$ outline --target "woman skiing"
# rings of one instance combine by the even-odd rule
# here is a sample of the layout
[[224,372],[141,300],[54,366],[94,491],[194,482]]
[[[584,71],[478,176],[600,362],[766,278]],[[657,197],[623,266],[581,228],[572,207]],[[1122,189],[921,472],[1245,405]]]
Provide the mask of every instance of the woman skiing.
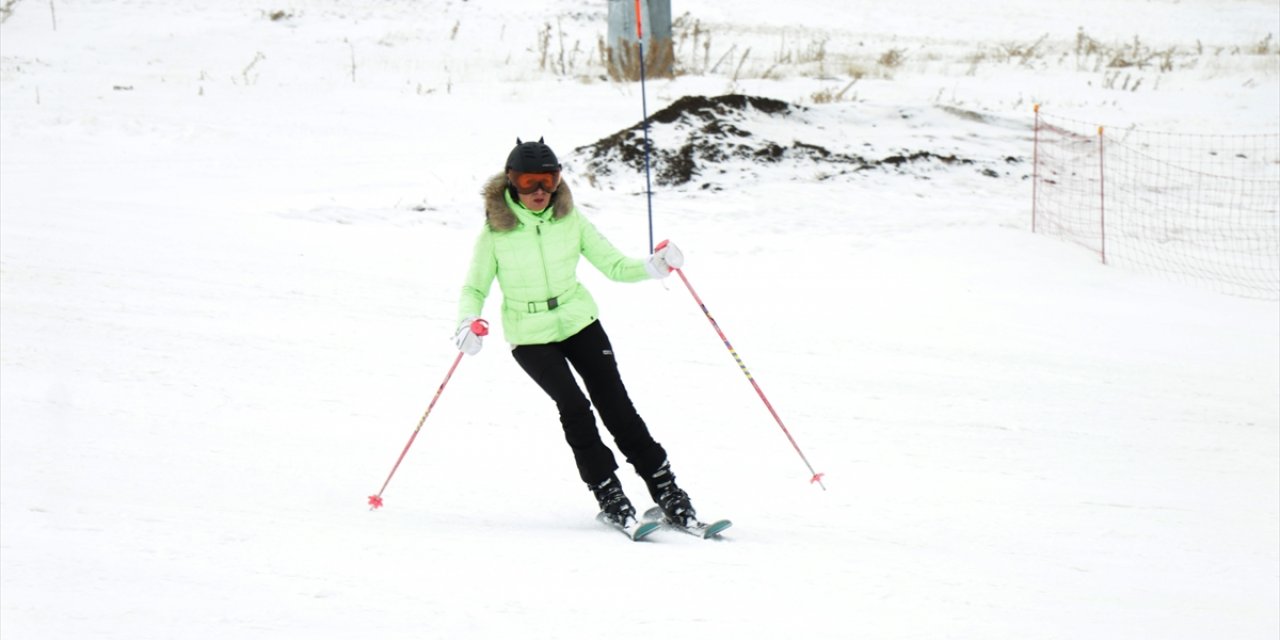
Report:
[[[543,142],[517,142],[506,160],[505,171],[488,180],[482,191],[486,222],[476,242],[459,303],[459,325],[454,339],[460,349],[471,356],[479,352],[483,338],[472,331],[472,324],[480,315],[495,278],[502,292],[502,322],[504,335],[519,366],[556,402],[564,435],[574,455],[580,478],[587,484],[597,501],[604,521],[626,528],[636,524],[636,510],[624,493],[615,471],[619,468],[611,449],[603,442],[591,408],[593,404],[621,453],[644,481],[652,498],[669,522],[682,526],[696,522],[695,511],[687,494],[677,486],[665,450],[653,437],[634,407],[623,384],[609,339],[599,321],[597,303],[576,278],[576,266],[582,256],[612,281],[628,282],[667,277],[673,268],[681,268],[684,259],[675,245],[664,241],[647,260],[624,256],[575,207],[570,189],[560,176],[561,166],[551,148]],[[576,370],[586,387],[585,395],[570,369]]]

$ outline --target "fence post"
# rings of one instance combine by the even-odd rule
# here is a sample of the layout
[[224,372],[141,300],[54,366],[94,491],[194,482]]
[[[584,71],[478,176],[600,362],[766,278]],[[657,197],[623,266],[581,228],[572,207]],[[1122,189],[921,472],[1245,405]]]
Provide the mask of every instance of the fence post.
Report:
[[1107,264],[1106,253],[1105,183],[1104,156],[1104,128],[1100,125],[1098,129],[1099,169],[1099,194],[1100,216],[1101,258],[1103,265]]
[[1036,221],[1039,177],[1038,174],[1038,142],[1039,136],[1040,108],[1040,104],[1034,104],[1034,111],[1033,146],[1033,195],[1031,229],[1032,233],[1036,233]]
[[643,0],[639,2],[645,41],[642,48],[636,31],[635,0],[608,0],[608,33],[606,45],[610,78],[616,81],[640,81],[640,50],[644,51],[646,72],[651,77],[674,77],[674,53],[672,37],[671,0]]

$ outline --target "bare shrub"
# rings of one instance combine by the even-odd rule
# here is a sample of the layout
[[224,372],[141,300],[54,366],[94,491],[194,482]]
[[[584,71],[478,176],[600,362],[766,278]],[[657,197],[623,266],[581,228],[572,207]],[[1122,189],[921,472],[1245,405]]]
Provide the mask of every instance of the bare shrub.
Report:
[[1268,33],[1266,37],[1253,45],[1250,49],[1250,53],[1257,55],[1268,55],[1272,49],[1272,44],[1273,34]]
[[1013,43],[1007,43],[1000,45],[1001,52],[1000,57],[1003,61],[1017,61],[1017,63],[1025,66],[1029,66],[1030,60],[1044,56],[1042,46],[1049,39],[1049,34],[1046,33],[1033,43],[1029,44]]
[[882,54],[877,60],[877,64],[883,67],[893,69],[901,66],[906,58],[904,49],[892,48]]
[[837,92],[833,92],[831,88],[821,90],[811,95],[812,101],[816,104],[822,104],[840,102],[848,91],[855,85],[860,77],[855,77]]

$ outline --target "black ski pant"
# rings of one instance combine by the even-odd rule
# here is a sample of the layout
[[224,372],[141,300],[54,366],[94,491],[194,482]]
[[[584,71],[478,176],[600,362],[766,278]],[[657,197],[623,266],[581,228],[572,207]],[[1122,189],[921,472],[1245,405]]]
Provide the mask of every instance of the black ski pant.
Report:
[[[556,403],[566,440],[573,452],[581,479],[588,484],[598,484],[615,472],[619,466],[610,448],[603,442],[591,409],[592,403],[620,451],[645,480],[666,460],[666,451],[651,436],[646,425],[635,409],[622,382],[610,342],[598,319],[573,336],[561,342],[538,345],[524,345],[513,348],[513,356],[523,369]],[[571,364],[587,387],[585,396],[570,369]]]

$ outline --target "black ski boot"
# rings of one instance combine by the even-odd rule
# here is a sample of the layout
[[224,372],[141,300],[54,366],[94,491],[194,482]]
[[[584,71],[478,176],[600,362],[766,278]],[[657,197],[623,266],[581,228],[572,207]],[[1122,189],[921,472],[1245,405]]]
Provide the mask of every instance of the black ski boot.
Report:
[[688,526],[696,522],[696,513],[687,494],[675,484],[675,478],[668,461],[664,461],[657,471],[645,478],[651,496],[661,509],[666,520],[670,523],[682,526]]
[[610,523],[624,527],[632,525],[636,522],[636,511],[632,504],[626,496],[616,475],[612,475],[596,485],[588,485],[595,496],[599,505],[602,517]]

